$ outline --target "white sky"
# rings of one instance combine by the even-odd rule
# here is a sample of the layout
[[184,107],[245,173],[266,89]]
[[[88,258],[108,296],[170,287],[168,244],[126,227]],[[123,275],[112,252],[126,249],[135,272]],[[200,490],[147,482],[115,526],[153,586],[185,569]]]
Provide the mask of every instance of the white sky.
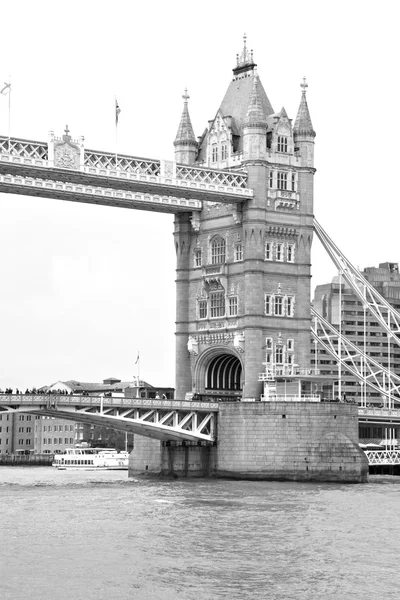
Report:
[[[115,151],[114,94],[121,106],[118,152],[144,157],[173,159],[173,144],[182,111],[182,94],[186,86],[190,95],[189,108],[196,135],[200,135],[217,111],[228,86],[245,31],[267,94],[276,112],[283,106],[294,121],[302,92],[299,86],[305,74],[309,85],[307,97],[316,136],[315,216],[352,263],[361,268],[387,261],[400,262],[397,175],[399,148],[399,1],[391,0],[284,1],[276,3],[254,1],[150,2],[85,0],[64,2],[23,0],[2,6],[2,44],[0,82],[13,79],[11,136],[46,142],[49,129],[61,136],[67,123],[74,138],[84,134],[86,148]],[[175,259],[172,216],[13,195],[0,195],[0,387],[33,387],[68,379],[99,381],[111,375],[126,380],[137,374],[135,359],[140,349],[140,376],[156,386],[174,386]],[[336,270],[316,239],[313,247],[312,286],[330,281]],[[0,135],[8,134],[8,101],[0,95]]]

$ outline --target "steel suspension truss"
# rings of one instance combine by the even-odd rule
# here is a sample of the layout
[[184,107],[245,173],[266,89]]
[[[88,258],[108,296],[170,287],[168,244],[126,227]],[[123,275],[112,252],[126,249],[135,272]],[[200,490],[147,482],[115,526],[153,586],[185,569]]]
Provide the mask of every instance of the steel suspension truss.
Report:
[[364,450],[369,463],[369,465],[400,465],[400,450]]
[[350,262],[342,253],[323,229],[314,217],[314,229],[319,239],[327,252],[351,288],[360,301],[370,312],[393,340],[400,345],[400,314],[379,293]]
[[400,377],[395,374],[384,367],[377,361],[366,354],[357,346],[340,333],[336,328],[325,319],[311,306],[312,323],[311,332],[313,337],[332,357],[361,382],[369,386],[390,400],[400,402]]
[[214,442],[216,438],[216,422],[218,407],[216,403],[154,400],[145,399],[111,398],[77,396],[35,395],[4,395],[0,395],[0,412],[20,412],[65,419],[83,423],[100,425],[164,441]]

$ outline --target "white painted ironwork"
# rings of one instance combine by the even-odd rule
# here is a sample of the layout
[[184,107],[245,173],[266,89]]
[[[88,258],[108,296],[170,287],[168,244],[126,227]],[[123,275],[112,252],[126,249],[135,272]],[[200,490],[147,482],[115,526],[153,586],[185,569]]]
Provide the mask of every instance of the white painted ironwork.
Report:
[[120,397],[71,396],[51,394],[43,395],[15,395],[1,394],[0,399],[0,410],[8,412],[21,412],[67,419],[78,422],[96,424],[121,430],[165,441],[168,440],[202,442],[213,442],[216,437],[216,417],[219,407],[217,403],[167,400],[139,399]]
[[369,465],[400,465],[400,450],[364,450],[366,456],[368,460]]
[[113,153],[89,150],[85,150],[84,161],[84,166],[90,168],[109,171],[118,169],[127,173],[133,173],[158,176],[161,175],[160,166],[160,160],[147,159],[134,157],[126,155],[116,155]]
[[222,171],[212,169],[208,169],[199,167],[195,167],[178,164],[176,166],[176,178],[189,181],[196,181],[200,183],[212,184],[220,186],[227,186],[227,187],[247,189],[247,173],[242,172]]
[[48,147],[47,143],[35,141],[13,138],[9,138],[4,136],[0,136],[0,154],[4,154],[33,159],[48,160]]
[[311,327],[311,334],[337,362],[360,381],[368,385],[383,396],[397,402],[400,402],[400,377],[363,352],[361,348],[357,346],[337,331],[335,327],[320,315],[311,306],[311,314],[314,318]]
[[73,183],[18,176],[0,174],[0,191],[7,192],[10,187],[15,191],[19,189],[21,194],[40,196],[41,194],[54,196],[73,195],[72,200],[109,205],[115,205],[128,208],[135,208],[165,212],[191,211],[200,211],[203,203],[199,200],[180,198],[169,196],[105,188],[99,186],[78,184]]
[[362,304],[366,306],[371,313],[394,341],[400,345],[400,315],[386,299],[382,297],[379,293],[350,262],[343,254],[323,229],[319,223],[314,218],[314,229],[317,235],[325,249]]
[[358,412],[360,420],[372,422],[375,420],[376,422],[395,423],[400,423],[400,409],[388,408],[359,407]]

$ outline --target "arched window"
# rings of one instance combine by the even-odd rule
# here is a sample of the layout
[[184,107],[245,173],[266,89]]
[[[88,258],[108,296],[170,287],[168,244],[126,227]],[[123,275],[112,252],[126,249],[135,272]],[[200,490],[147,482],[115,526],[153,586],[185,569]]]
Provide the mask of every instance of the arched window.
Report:
[[212,241],[211,246],[211,264],[220,264],[225,262],[226,254],[226,244],[224,238],[218,237]]

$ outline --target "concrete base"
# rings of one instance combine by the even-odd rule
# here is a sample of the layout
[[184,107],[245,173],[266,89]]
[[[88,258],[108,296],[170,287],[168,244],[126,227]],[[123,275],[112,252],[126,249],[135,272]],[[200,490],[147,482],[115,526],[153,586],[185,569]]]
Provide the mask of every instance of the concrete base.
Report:
[[164,446],[158,441],[135,436],[135,448],[130,459],[129,475],[140,473],[179,476],[213,476],[240,479],[313,481],[324,481],[358,483],[368,481],[368,462],[365,455],[358,445],[358,415],[356,406],[336,403],[275,402],[263,403],[222,403],[218,417],[218,443],[217,447],[191,446]]

